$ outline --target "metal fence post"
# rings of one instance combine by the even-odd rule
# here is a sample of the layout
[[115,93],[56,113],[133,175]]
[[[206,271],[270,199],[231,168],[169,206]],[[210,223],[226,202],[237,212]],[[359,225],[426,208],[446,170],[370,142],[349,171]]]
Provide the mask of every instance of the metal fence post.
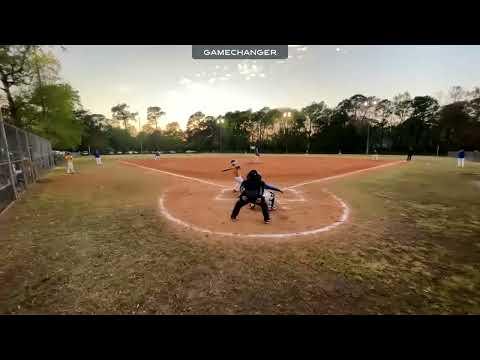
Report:
[[26,145],[27,147],[30,165],[30,169],[32,178],[32,182],[36,182],[36,176],[34,167],[33,160],[31,152],[29,136],[30,135],[26,132],[24,132],[24,134],[26,141]]
[[[27,170],[25,164],[25,157],[27,154],[25,153],[25,149],[21,149],[22,154],[22,158],[20,162],[21,169],[24,182],[24,189],[25,191],[28,187],[27,183],[28,183],[26,171]],[[22,145],[22,141],[20,139],[21,134],[24,132],[17,128],[15,128],[16,132],[16,137],[19,148],[19,150]],[[26,143],[25,146],[27,146]]]
[[8,145],[6,134],[4,126],[3,117],[0,108],[0,129],[1,135],[5,143],[6,148],[7,152],[7,158],[11,182],[14,193],[15,200],[16,199],[18,199],[18,195],[17,190],[15,184],[15,179],[13,171],[9,148]]

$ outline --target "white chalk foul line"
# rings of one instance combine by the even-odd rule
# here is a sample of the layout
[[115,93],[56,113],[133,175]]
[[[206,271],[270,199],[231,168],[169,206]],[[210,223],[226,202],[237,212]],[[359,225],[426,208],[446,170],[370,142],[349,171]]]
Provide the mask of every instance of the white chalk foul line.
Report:
[[314,180],[301,183],[285,188],[288,190],[295,189],[295,188],[311,184],[316,183],[322,182],[343,177],[376,169],[390,166],[406,162],[402,160],[390,163],[379,165],[372,167],[364,169],[357,170],[336,175],[319,179]]
[[335,195],[324,189],[321,189],[333,197],[340,205],[342,209],[342,213],[338,220],[333,223],[323,227],[312,230],[303,231],[287,233],[280,233],[244,234],[228,232],[214,231],[196,226],[179,219],[172,215],[166,208],[164,199],[166,192],[159,198],[159,208],[161,213],[169,220],[179,225],[196,231],[209,234],[232,237],[255,238],[286,238],[300,236],[314,235],[320,233],[329,231],[342,224],[345,223],[349,216],[350,210],[344,201]]
[[134,166],[151,171],[157,172],[177,177],[182,178],[188,180],[200,182],[209,185],[223,188],[227,188],[226,186],[215,183],[197,178],[182,175],[157,169],[144,166],[136,164],[131,162],[125,161],[119,161],[122,163]]

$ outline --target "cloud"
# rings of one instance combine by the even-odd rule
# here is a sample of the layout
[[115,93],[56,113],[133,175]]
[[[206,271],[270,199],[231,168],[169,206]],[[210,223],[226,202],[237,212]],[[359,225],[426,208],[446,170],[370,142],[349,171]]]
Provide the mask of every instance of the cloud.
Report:
[[212,84],[216,82],[217,79],[215,78],[211,78],[207,81]]
[[297,58],[298,59],[300,60],[303,59],[304,55],[298,55]]
[[198,73],[194,75],[197,77],[200,77],[201,75],[202,74]]
[[223,76],[218,79],[221,81],[225,81],[229,80],[229,77]]
[[280,60],[275,62],[278,64],[283,64],[287,61],[283,60]]
[[188,85],[192,83],[192,80],[188,78],[185,77],[183,78],[179,81],[180,86],[181,85]]
[[216,64],[215,69],[220,69],[220,67],[221,66],[217,65]]
[[247,78],[255,77],[258,74],[262,72],[262,67],[254,64],[242,63],[238,64],[237,63],[237,68],[240,75],[244,75]]
[[296,51],[305,52],[308,50],[308,47],[306,46],[302,47],[300,47],[296,48]]
[[259,77],[264,78],[267,76],[263,73],[261,73],[260,72]]

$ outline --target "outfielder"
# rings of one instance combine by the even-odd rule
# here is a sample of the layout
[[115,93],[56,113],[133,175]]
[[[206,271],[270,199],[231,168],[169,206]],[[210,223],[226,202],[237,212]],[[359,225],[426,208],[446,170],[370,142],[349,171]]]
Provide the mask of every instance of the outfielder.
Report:
[[465,152],[462,148],[457,154],[457,167],[465,168],[464,167],[465,159]]
[[67,169],[66,167],[67,173],[67,174],[71,174],[75,173],[73,162],[73,155],[72,157],[71,153],[67,152],[65,155],[65,159],[67,163]]

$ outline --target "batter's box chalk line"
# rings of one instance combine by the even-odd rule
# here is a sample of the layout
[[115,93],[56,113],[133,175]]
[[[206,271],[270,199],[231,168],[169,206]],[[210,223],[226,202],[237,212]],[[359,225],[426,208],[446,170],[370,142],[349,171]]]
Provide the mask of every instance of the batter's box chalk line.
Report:
[[252,238],[288,238],[293,237],[313,235],[329,231],[346,222],[350,213],[350,209],[344,201],[332,193],[324,189],[322,189],[336,200],[339,205],[342,209],[342,213],[336,221],[328,225],[311,230],[283,233],[245,233],[247,234],[229,232],[215,231],[207,229],[191,224],[172,215],[165,206],[165,197],[167,192],[163,193],[159,200],[159,209],[161,214],[167,219],[183,227],[199,232],[213,235],[233,237]]

